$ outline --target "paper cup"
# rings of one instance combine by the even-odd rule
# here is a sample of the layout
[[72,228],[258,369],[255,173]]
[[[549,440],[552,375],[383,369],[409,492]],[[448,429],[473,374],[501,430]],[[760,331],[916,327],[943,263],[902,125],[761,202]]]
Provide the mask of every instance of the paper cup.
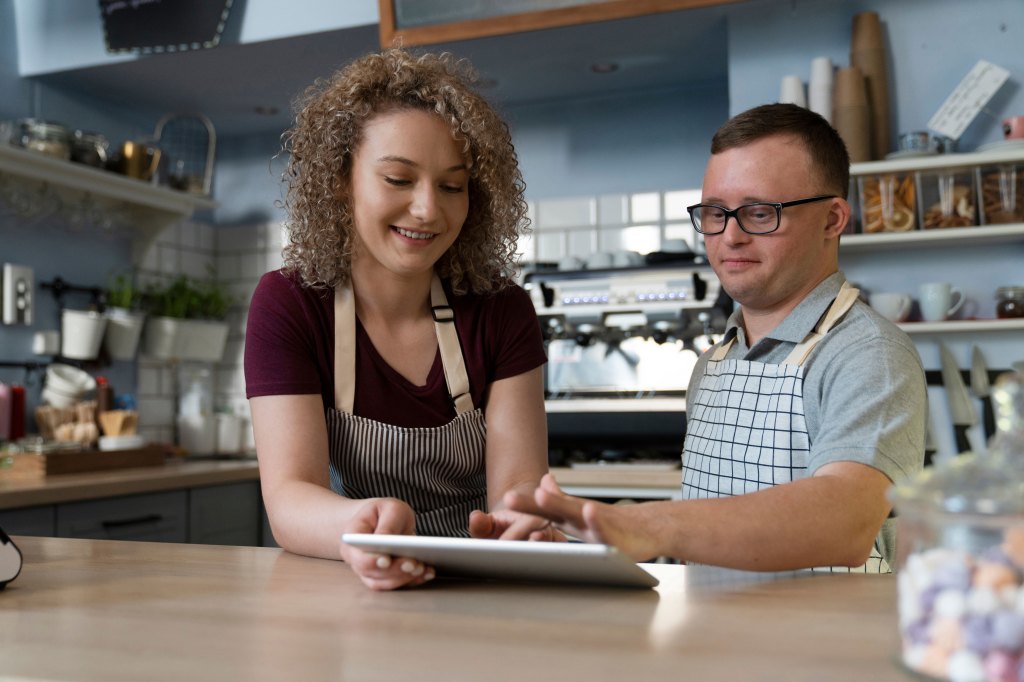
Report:
[[780,86],[780,103],[791,103],[802,107],[806,107],[807,103],[802,80],[796,75],[788,75],[783,77]]

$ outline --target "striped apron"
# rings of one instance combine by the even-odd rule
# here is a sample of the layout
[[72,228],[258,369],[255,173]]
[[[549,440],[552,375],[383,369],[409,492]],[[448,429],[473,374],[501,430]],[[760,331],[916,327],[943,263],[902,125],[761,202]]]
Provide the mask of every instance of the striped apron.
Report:
[[485,462],[486,424],[482,410],[473,406],[468,377],[454,323],[454,315],[436,273],[431,285],[431,306],[448,391],[455,405],[456,417],[450,423],[434,428],[414,428],[400,427],[354,415],[355,375],[355,305],[351,287],[338,287],[335,291],[335,408],[326,411],[329,442],[329,471],[332,491],[352,499],[390,497],[406,501],[415,512],[416,533],[420,535],[468,537],[468,520],[471,510],[487,510]]
[[[682,495],[684,499],[716,498],[749,493],[806,477],[810,448],[803,401],[803,365],[814,348],[853,305],[860,293],[846,282],[819,324],[790,354],[781,365],[726,358],[735,337],[715,350],[707,364],[695,403],[688,406],[688,425],[683,456],[683,476]],[[861,568],[825,567],[818,569],[839,572],[891,572],[879,550],[876,542],[868,561]]]

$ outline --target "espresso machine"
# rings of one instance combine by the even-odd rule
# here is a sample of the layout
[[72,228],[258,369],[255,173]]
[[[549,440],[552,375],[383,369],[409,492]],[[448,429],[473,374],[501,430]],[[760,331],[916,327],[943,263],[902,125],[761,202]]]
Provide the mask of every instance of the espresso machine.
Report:
[[667,263],[595,270],[535,271],[523,279],[539,316],[548,356],[544,374],[549,435],[549,457],[551,466],[576,466],[590,463],[659,466],[679,466],[686,426],[686,390],[698,355],[720,338],[733,305],[712,269],[699,254]]

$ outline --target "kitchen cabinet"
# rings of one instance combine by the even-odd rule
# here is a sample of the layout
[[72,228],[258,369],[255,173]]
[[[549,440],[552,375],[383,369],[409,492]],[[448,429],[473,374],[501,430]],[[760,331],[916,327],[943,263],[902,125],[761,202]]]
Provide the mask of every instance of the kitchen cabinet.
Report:
[[192,462],[159,467],[55,476],[38,481],[11,481],[0,487],[0,525],[8,534],[25,535],[257,546],[263,541],[266,525],[256,465],[242,462]]
[[168,492],[88,501],[58,505],[56,517],[56,533],[58,537],[169,542],[187,542],[187,491]]
[[432,0],[379,0],[381,47],[391,47],[398,39],[405,47],[471,39],[633,17],[650,14],[728,3],[737,0],[521,0],[466,3],[454,10],[451,2]]
[[168,226],[188,218],[196,211],[215,208],[217,204],[207,197],[175,190],[89,166],[47,156],[37,152],[0,144],[0,197],[16,199],[19,205],[13,206],[15,213],[24,212],[27,217],[49,211],[59,211],[70,221],[92,220],[97,214],[110,222],[111,227],[126,229],[133,237],[133,258],[139,263],[152,241]]

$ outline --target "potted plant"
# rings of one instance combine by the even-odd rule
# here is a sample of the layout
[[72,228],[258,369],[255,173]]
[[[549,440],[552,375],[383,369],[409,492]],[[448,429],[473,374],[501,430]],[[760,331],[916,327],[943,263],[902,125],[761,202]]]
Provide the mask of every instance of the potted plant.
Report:
[[118,360],[130,360],[134,358],[142,332],[146,314],[140,310],[141,296],[130,273],[121,273],[111,278],[105,291],[106,308],[104,312],[107,322],[103,344],[111,357]]
[[204,283],[196,282],[181,274],[164,288],[152,288],[142,297],[147,301],[151,316],[146,328],[146,354],[159,359],[211,361],[220,361],[227,340],[228,326],[225,320],[232,301],[221,285],[211,280]]

